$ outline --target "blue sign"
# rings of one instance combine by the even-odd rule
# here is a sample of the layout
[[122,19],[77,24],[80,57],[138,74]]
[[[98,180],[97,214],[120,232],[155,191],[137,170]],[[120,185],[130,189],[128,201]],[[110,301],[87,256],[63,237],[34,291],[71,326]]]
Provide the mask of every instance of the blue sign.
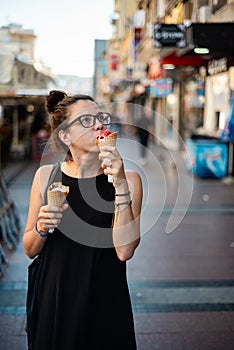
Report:
[[173,88],[173,82],[171,78],[167,78],[165,79],[156,79],[151,87],[150,92],[153,97],[165,97],[169,95],[172,92]]
[[221,137],[222,139],[227,141],[234,142],[234,92],[231,97],[230,104],[229,116],[228,117],[223,131],[221,135]]
[[191,159],[185,159],[185,164],[187,169],[191,171],[199,177],[204,178],[221,178],[227,176],[228,164],[228,147],[226,142],[222,142],[217,140],[207,140],[203,139],[197,140],[188,139],[186,142],[186,146]]

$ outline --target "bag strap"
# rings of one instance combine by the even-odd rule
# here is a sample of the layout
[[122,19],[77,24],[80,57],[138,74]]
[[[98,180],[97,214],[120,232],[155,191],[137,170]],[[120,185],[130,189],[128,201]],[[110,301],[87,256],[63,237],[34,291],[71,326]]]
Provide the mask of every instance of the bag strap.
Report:
[[44,195],[44,203],[47,203],[47,191],[48,187],[52,184],[60,168],[61,164],[61,162],[58,162],[54,164],[49,177],[48,184],[45,190]]

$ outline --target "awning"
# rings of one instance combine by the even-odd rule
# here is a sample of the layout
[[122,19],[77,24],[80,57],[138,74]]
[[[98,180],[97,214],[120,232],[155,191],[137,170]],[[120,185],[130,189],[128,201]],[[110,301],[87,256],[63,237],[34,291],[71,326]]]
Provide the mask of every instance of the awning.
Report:
[[[193,23],[186,29],[186,36],[187,44],[185,48],[162,48],[160,54],[162,65],[168,64],[172,64],[175,66],[206,66],[210,60],[225,57],[229,58],[229,61],[234,59],[234,23]],[[195,48],[206,48],[210,51],[205,54],[196,54],[194,51]]]
[[234,56],[234,23],[225,22],[227,23],[194,23],[188,27],[186,32],[187,44],[187,48],[180,51],[184,55],[193,52],[194,48],[208,48],[210,52],[207,56],[213,59],[217,58]]
[[178,55],[180,53],[177,51],[175,51],[167,56],[161,59],[161,64],[164,65],[168,64],[172,64],[175,66],[206,66],[208,63],[208,59],[206,59],[202,58],[197,55],[194,54],[187,56],[182,57]]

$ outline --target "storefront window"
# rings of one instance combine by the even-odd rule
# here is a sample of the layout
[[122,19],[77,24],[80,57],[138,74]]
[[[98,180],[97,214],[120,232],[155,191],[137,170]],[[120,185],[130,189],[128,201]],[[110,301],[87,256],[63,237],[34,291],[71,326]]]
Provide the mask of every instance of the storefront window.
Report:
[[205,111],[204,126],[206,129],[215,131],[222,130],[224,127],[227,114],[229,107],[230,92],[229,88],[228,73],[224,72],[216,75],[207,77],[206,82],[206,100]]
[[185,134],[190,137],[194,130],[202,126],[203,122],[203,114],[205,98],[204,95],[204,83],[202,80],[194,79],[189,79],[185,82],[184,105],[184,115],[183,115]]

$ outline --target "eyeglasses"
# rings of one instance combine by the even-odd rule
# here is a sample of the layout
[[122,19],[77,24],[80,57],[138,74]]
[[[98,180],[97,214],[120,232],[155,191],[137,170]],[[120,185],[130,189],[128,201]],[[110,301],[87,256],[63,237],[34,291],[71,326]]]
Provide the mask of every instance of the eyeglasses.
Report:
[[96,122],[96,118],[102,125],[107,125],[111,123],[111,116],[109,113],[103,112],[99,112],[99,113],[95,115],[89,114],[85,114],[78,117],[64,127],[63,130],[65,130],[67,129],[74,124],[79,121],[81,125],[85,128],[89,128],[94,126]]

